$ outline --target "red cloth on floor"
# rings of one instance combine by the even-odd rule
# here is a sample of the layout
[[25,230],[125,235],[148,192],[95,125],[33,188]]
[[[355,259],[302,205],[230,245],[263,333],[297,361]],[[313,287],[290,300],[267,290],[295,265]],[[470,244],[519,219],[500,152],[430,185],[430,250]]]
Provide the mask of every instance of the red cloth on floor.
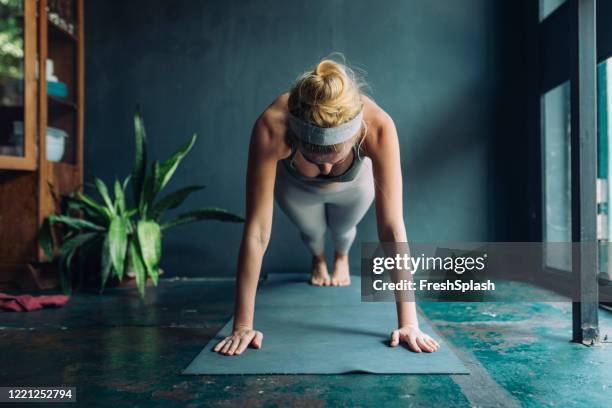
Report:
[[41,309],[47,307],[60,307],[68,303],[69,297],[64,295],[44,295],[40,296],[24,295],[11,295],[0,293],[0,309],[17,312],[32,311]]

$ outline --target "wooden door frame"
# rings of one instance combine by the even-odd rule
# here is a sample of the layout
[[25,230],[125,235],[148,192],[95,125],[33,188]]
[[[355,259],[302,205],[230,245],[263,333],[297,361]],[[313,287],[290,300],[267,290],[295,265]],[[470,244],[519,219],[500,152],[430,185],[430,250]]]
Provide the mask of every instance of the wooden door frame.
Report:
[[[40,226],[50,214],[61,211],[56,206],[53,197],[68,193],[68,191],[57,190],[55,184],[59,174],[68,175],[74,188],[82,189],[83,181],[84,106],[85,102],[84,91],[84,0],[74,0],[77,14],[76,38],[78,39],[76,52],[75,67],[76,76],[74,88],[75,92],[75,100],[77,107],[75,133],[77,140],[75,163],[57,162],[46,161],[46,137],[42,137],[39,142],[40,161],[38,182],[39,186],[38,222]],[[39,59],[41,84],[42,84],[38,99],[40,116],[38,133],[46,136],[49,116],[48,107],[48,98],[46,76],[46,61],[49,49],[48,40],[49,23],[47,14],[48,0],[38,0],[39,14],[40,18],[39,25]],[[44,251],[39,247],[37,256],[40,261],[45,259]]]
[[38,111],[37,112],[38,89],[36,73],[38,43],[37,30],[37,5],[36,0],[23,0],[24,14],[24,79],[24,92],[23,96],[24,102],[24,156],[0,156],[0,170],[37,170],[37,153],[36,144],[37,127],[36,127]]

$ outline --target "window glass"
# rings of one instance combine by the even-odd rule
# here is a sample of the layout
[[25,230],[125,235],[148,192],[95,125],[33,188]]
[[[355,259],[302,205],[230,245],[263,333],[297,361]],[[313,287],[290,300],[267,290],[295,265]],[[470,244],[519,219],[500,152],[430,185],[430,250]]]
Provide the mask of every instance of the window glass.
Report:
[[547,17],[567,0],[540,0],[539,7],[539,13],[540,21],[542,21]]
[[0,156],[24,156],[24,107],[23,84],[24,71],[23,67],[24,57],[23,0],[0,0]]
[[[544,189],[543,206],[543,228],[544,243],[568,243],[572,242],[571,219],[571,150],[570,93],[570,85],[568,81],[545,93],[541,99],[542,119],[542,125],[543,185]],[[567,271],[571,270],[571,247],[564,245],[548,245],[545,252],[545,263],[547,267]]]
[[609,149],[612,143],[612,57],[598,65],[598,168],[598,186],[601,191],[598,198],[599,204],[598,213],[598,222],[599,236],[604,239],[600,246],[600,271],[607,275],[608,279],[612,276],[612,266],[608,260],[610,256],[608,245],[604,241],[609,241],[612,230],[612,218],[609,213],[611,199],[610,182],[612,178],[612,174],[609,161]]

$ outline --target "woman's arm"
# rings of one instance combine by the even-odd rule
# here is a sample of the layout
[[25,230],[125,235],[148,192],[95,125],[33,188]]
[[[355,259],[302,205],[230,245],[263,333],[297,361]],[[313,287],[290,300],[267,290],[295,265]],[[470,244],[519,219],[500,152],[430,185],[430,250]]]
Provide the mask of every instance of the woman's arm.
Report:
[[235,311],[233,333],[218,344],[213,350],[226,355],[241,354],[250,345],[256,348],[261,348],[263,334],[253,329],[255,298],[263,257],[269,242],[272,223],[274,186],[276,174],[276,167],[278,159],[279,143],[274,139],[271,118],[264,113],[256,122],[253,128],[249,149],[246,183],[246,220],[242,235],[237,268]]
[[[376,115],[375,121],[378,125],[374,127],[372,137],[367,144],[367,152],[372,161],[375,184],[375,199],[378,235],[380,242],[407,243],[407,236],[403,216],[402,176],[401,172],[400,149],[397,132],[392,118],[385,112],[381,110]],[[396,346],[402,341],[407,343],[410,349],[416,352],[432,352],[438,349],[438,343],[419,330],[415,301],[397,301],[396,305],[398,321],[398,329],[393,331],[391,338],[391,346]]]

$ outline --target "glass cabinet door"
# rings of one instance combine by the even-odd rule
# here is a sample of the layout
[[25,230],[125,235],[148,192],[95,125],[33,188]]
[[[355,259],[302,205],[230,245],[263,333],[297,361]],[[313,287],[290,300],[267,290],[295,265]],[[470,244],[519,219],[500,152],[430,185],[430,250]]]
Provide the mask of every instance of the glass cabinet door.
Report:
[[36,148],[35,144],[36,116],[36,0],[0,0],[0,169],[21,169],[32,170],[36,168]]
[[[77,19],[77,2],[73,0],[47,0],[46,21],[41,27],[47,26],[47,41],[43,58],[45,58],[45,79],[41,84],[46,83],[46,93],[48,102],[47,111],[46,160],[73,165],[77,163],[79,144],[78,135],[79,96],[81,92],[78,74],[79,73],[78,58],[80,42]],[[43,19],[46,13],[41,13]]]

